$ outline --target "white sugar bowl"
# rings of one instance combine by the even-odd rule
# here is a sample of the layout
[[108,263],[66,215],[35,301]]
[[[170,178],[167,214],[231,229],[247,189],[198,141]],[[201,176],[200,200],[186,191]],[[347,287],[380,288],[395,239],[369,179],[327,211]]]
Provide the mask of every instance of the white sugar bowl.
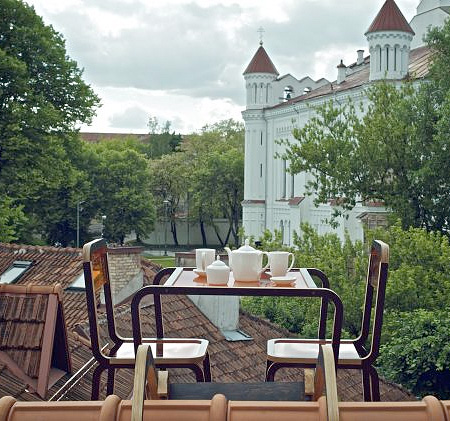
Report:
[[226,285],[229,280],[230,269],[224,262],[220,260],[220,256],[217,254],[217,259],[210,265],[206,269],[207,283],[211,285]]

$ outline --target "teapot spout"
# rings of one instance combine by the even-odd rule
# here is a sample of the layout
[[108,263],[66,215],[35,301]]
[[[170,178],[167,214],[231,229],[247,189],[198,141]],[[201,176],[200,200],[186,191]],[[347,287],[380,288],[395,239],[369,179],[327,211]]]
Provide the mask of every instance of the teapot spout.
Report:
[[231,249],[227,247],[226,247],[223,249],[227,252],[228,256],[228,266],[229,266],[231,270],[232,268],[232,256]]

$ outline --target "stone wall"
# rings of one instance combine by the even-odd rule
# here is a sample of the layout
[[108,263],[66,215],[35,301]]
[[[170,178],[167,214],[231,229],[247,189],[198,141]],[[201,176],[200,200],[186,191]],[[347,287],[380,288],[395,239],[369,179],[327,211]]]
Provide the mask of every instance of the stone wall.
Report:
[[[112,248],[108,249],[109,272],[110,272],[111,286],[113,297],[116,297],[121,291],[126,290],[130,283],[135,283],[142,279],[143,275],[141,264],[141,258],[140,256],[143,250],[143,247],[122,247],[120,248]],[[130,291],[132,294],[134,291]]]

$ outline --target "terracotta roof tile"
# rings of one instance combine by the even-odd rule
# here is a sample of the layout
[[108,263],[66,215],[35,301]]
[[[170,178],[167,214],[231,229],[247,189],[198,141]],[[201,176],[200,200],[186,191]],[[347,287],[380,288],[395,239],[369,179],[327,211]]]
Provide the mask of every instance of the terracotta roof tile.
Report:
[[399,31],[406,32],[410,33],[414,35],[414,32],[395,2],[394,0],[387,0],[384,4],[367,31],[366,34],[374,32],[385,31]]
[[267,53],[261,44],[243,74],[258,73],[266,73],[278,75],[279,74]]

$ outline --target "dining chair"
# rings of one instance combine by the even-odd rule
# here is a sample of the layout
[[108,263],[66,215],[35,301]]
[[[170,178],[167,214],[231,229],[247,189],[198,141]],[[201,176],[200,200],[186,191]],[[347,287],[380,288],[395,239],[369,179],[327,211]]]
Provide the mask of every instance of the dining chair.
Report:
[[[385,242],[374,240],[371,247],[367,273],[365,295],[360,334],[355,340],[340,340],[337,368],[359,369],[362,373],[363,396],[365,401],[380,401],[379,380],[374,364],[379,354],[380,341],[383,319],[386,286],[388,273],[389,247]],[[267,360],[266,381],[274,381],[276,371],[283,367],[291,367],[314,368],[317,362],[320,344],[330,343],[330,339],[312,339],[283,338],[269,340],[267,344]]]
[[[135,369],[135,356],[134,339],[130,337],[123,337],[117,332],[113,304],[108,266],[108,260],[107,245],[105,239],[96,239],[84,245],[83,250],[83,265],[86,290],[86,297],[89,321],[91,351],[98,364],[93,373],[91,400],[99,399],[100,379],[103,371],[107,370],[107,395],[114,393],[114,384],[115,370],[121,368]],[[188,368],[194,372],[197,382],[211,381],[210,365],[208,350],[208,340],[193,338],[143,338],[142,342],[150,345],[155,356],[155,366],[161,369],[174,368]],[[106,339],[102,339],[100,332],[98,308],[98,300],[101,290],[104,295],[108,334]],[[104,347],[107,341],[108,346]]]

